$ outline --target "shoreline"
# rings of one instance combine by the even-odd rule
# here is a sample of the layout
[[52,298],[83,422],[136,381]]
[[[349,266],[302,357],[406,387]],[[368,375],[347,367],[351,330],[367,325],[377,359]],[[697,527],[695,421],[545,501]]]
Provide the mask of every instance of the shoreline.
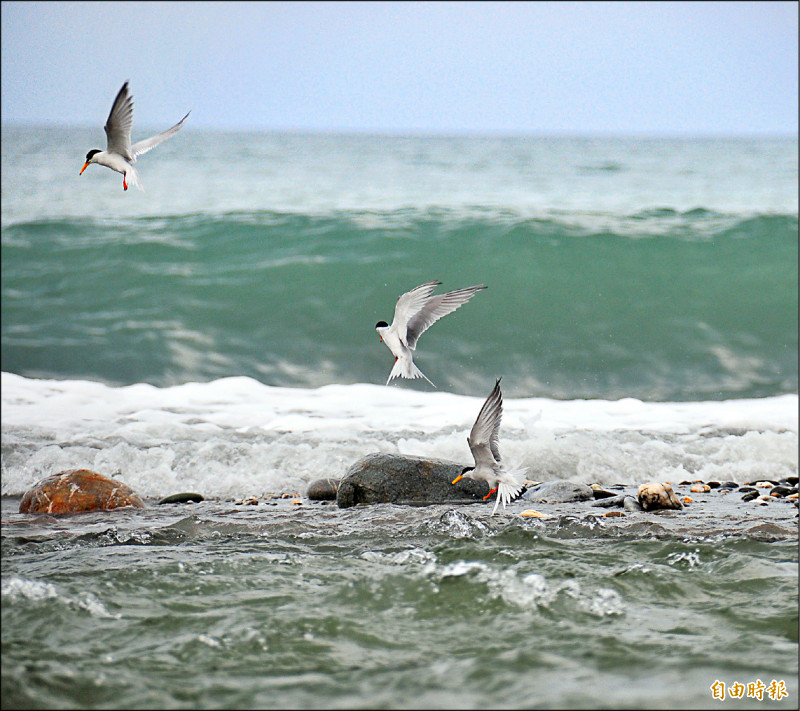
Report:
[[[736,536],[774,540],[798,537],[798,508],[791,500],[777,499],[765,504],[757,500],[745,501],[734,490],[724,494],[718,490],[702,493],[689,492],[687,486],[675,486],[677,497],[689,496],[694,500],[679,510],[636,511],[590,506],[596,501],[576,501],[560,503],[532,502],[520,499],[510,503],[504,513],[501,507],[492,517],[493,502],[458,502],[423,505],[386,503],[358,505],[348,509],[339,509],[335,501],[313,501],[304,496],[277,495],[259,499],[253,497],[238,502],[230,499],[209,499],[196,503],[157,505],[158,497],[142,497],[146,505],[144,509],[125,508],[76,514],[54,515],[17,513],[22,496],[2,496],[2,521],[6,535],[13,535],[12,527],[68,530],[73,522],[77,529],[99,522],[135,529],[142,521],[151,526],[153,519],[169,519],[195,516],[229,522],[236,519],[257,526],[305,519],[316,524],[318,519],[377,528],[395,524],[400,520],[409,525],[453,517],[486,531],[495,532],[514,524],[547,532],[569,527],[591,531],[597,529],[644,536],[695,537]],[[636,497],[637,487],[627,486],[618,493]],[[533,510],[543,517],[526,517],[521,514]]]

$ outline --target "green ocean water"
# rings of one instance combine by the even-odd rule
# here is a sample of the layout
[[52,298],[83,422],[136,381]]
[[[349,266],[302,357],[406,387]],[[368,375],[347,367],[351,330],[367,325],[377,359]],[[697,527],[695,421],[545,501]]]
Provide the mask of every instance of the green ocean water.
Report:
[[15,516],[8,500],[3,501],[3,708],[709,708],[712,683],[785,682],[785,699],[726,699],[732,708],[794,708],[797,700],[797,539],[783,527],[753,525],[751,533],[673,535],[653,519],[622,526],[569,515],[546,522],[490,516],[481,506],[416,508],[390,505],[342,510],[329,506],[236,507],[210,503],[158,511],[82,515],[69,521]]
[[407,210],[313,215],[261,212],[135,218],[109,223],[95,219],[36,220],[7,226],[3,233],[3,368],[26,376],[98,379],[115,384],[147,382],[162,386],[243,374],[276,386],[305,387],[334,382],[383,382],[391,363],[372,330],[377,320],[391,320],[396,297],[425,280],[440,279],[443,290],[484,283],[489,289],[424,336],[417,359],[424,372],[442,388],[473,395],[497,374],[505,374],[510,395],[571,399],[635,397],[651,400],[695,400],[769,396],[797,390],[797,217],[788,215],[733,217],[703,210],[683,213],[665,210],[628,216],[589,228],[561,219],[523,218],[505,213],[466,215],[453,210]]
[[733,139],[326,135],[187,132],[160,147],[158,159],[142,160],[139,170],[146,192],[122,191],[116,174],[98,167],[79,176],[70,167],[98,137],[85,130],[4,127],[2,198],[2,369],[26,376],[169,385],[245,375],[270,385],[311,388],[329,383],[385,382],[392,361],[375,336],[374,323],[390,319],[399,294],[437,278],[445,290],[484,283],[489,289],[424,335],[417,356],[418,365],[441,389],[477,396],[497,375],[504,375],[508,394],[516,397],[593,398],[693,401],[767,396],[797,391],[797,138]]

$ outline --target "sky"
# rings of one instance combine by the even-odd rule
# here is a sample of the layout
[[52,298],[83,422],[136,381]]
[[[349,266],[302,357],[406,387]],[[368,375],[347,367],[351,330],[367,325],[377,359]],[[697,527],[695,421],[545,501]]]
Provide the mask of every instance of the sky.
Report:
[[2,6],[2,62],[0,108],[3,123],[103,126],[119,86],[128,79],[135,99],[135,127],[167,128],[192,109],[188,128],[378,132],[700,135],[798,135],[798,2],[3,2]]

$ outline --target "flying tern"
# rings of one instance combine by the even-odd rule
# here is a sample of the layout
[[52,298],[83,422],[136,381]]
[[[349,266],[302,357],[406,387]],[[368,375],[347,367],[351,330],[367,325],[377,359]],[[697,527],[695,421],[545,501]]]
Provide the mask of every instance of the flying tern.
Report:
[[396,304],[392,325],[380,320],[375,327],[381,339],[395,356],[395,363],[386,382],[387,386],[393,378],[402,377],[411,379],[422,378],[433,384],[414,364],[412,351],[416,349],[418,339],[429,327],[441,318],[453,312],[470,299],[478,291],[488,287],[481,285],[468,287],[437,295],[431,295],[441,281],[433,281],[421,285],[399,297]]
[[104,128],[107,136],[107,150],[93,149],[87,153],[85,162],[79,174],[81,176],[88,166],[94,163],[108,167],[117,172],[123,174],[123,189],[127,191],[129,182],[142,190],[137,173],[132,164],[136,161],[137,157],[147,152],[176,133],[182,126],[190,112],[171,128],[161,133],[131,145],[131,132],[133,117],[133,99],[129,91],[129,82],[126,81],[116,96]]
[[472,428],[467,440],[475,462],[475,467],[465,467],[460,475],[452,481],[453,486],[464,477],[489,482],[491,489],[484,499],[488,499],[494,492],[498,491],[492,515],[496,512],[498,505],[502,500],[504,510],[507,503],[519,495],[525,485],[517,481],[516,475],[523,473],[525,469],[510,471],[505,469],[501,461],[499,450],[499,431],[502,415],[502,395],[500,387],[500,379],[497,379],[495,386],[483,405]]

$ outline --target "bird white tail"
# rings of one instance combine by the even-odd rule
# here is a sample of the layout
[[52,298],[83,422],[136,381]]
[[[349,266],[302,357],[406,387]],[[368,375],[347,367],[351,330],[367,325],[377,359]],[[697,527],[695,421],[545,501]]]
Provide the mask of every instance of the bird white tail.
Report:
[[126,172],[125,177],[126,181],[129,186],[133,186],[137,187],[141,191],[145,191],[141,183],[136,169],[131,166]]
[[506,473],[506,477],[514,482],[513,483],[501,481],[498,484],[498,489],[492,515],[496,512],[498,505],[502,502],[504,507],[520,494],[524,487],[524,483],[518,483],[514,480],[520,475],[524,473],[527,469],[523,468]]
[[411,359],[406,359],[398,358],[395,362],[386,384],[388,385],[391,380],[397,377],[401,377],[411,379],[423,378],[435,388],[436,387],[418,368]]

